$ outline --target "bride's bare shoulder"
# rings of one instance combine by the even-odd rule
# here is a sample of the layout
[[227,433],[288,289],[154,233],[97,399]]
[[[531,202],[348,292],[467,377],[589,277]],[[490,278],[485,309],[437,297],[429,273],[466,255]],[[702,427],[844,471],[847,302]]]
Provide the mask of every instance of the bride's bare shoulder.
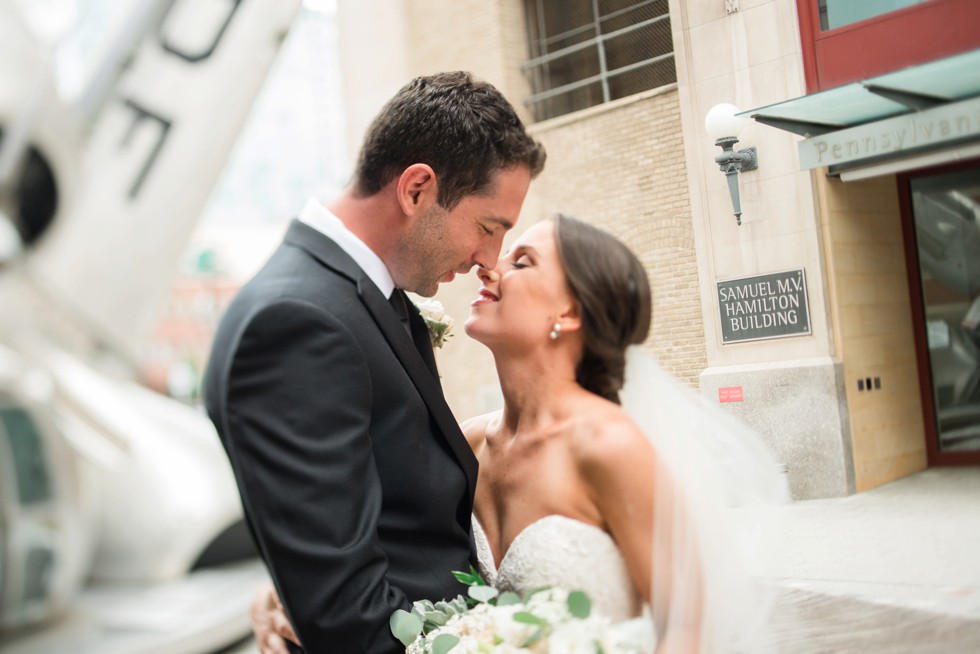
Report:
[[600,399],[583,410],[573,440],[573,446],[576,458],[585,468],[600,469],[616,469],[632,459],[647,460],[654,455],[649,441],[640,429],[619,405]]
[[492,412],[469,418],[461,423],[460,427],[473,452],[478,453],[486,441],[487,434],[493,425],[498,423],[500,418],[500,411]]

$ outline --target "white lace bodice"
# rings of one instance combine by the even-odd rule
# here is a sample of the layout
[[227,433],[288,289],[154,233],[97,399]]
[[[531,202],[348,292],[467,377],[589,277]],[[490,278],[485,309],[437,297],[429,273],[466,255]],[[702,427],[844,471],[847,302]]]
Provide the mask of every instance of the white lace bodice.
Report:
[[517,535],[497,569],[485,533],[474,515],[473,528],[481,573],[488,582],[500,589],[522,593],[545,586],[563,587],[569,590],[581,590],[589,596],[596,610],[616,621],[624,620],[639,615],[642,610],[642,600],[632,583],[623,557],[610,535],[599,528],[577,520],[558,515],[551,515],[534,522]]

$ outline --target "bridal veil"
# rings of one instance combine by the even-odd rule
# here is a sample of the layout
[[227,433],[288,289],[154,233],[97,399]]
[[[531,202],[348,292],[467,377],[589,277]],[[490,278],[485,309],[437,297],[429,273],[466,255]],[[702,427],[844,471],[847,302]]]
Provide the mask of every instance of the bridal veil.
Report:
[[657,456],[657,470],[651,471],[655,490],[653,573],[651,607],[659,639],[658,654],[742,652],[767,652],[766,621],[777,597],[774,587],[764,582],[778,576],[779,506],[790,500],[785,478],[760,436],[665,372],[650,353],[638,346],[631,346],[627,355],[626,383],[621,395],[623,407],[649,438]]

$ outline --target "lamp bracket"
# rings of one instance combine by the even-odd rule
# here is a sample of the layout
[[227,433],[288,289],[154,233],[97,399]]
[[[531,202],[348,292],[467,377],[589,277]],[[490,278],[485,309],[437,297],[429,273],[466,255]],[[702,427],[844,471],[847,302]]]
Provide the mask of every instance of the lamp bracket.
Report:
[[723,172],[729,173],[730,172],[735,173],[756,170],[758,167],[758,158],[755,146],[735,151],[733,145],[738,142],[736,138],[728,137],[716,141],[716,145],[722,148],[722,152],[715,157],[715,160]]
[[735,151],[734,146],[737,141],[737,137],[726,137],[717,140],[716,145],[722,148],[722,152],[715,157],[715,161],[726,176],[732,202],[737,225],[741,225],[741,210],[737,177],[740,172],[750,171],[758,169],[758,162],[757,151],[755,147],[751,147]]
[[752,171],[758,169],[758,159],[756,147],[752,146],[741,150],[737,150],[737,154],[742,158],[741,172]]

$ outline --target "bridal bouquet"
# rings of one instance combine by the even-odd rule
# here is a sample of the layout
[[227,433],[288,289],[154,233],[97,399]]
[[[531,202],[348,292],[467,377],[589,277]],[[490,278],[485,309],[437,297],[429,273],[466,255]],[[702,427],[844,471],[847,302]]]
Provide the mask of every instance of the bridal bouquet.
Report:
[[556,588],[543,588],[521,596],[511,592],[500,593],[494,588],[486,585],[476,572],[465,573],[453,572],[457,579],[469,585],[467,598],[460,596],[448,602],[419,601],[414,604],[411,612],[400,610],[391,615],[391,631],[406,647],[406,654],[506,654],[529,653],[554,654],[643,654],[649,623],[643,617],[616,624],[592,612],[590,599],[583,593]]

